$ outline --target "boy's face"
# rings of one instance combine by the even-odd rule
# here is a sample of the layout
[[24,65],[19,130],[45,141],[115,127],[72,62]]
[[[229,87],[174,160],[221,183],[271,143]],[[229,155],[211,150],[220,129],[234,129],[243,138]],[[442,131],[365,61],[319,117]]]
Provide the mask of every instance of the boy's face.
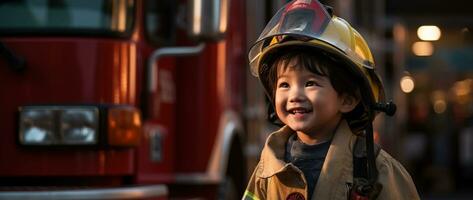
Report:
[[[294,67],[285,67],[278,66],[278,75],[275,93],[275,104],[276,112],[280,120],[294,131],[303,133],[310,136],[327,136],[332,133],[340,120],[343,112],[348,112],[345,99],[339,96],[331,84],[329,78],[315,74],[300,66]],[[290,62],[288,66],[292,66],[294,62]]]

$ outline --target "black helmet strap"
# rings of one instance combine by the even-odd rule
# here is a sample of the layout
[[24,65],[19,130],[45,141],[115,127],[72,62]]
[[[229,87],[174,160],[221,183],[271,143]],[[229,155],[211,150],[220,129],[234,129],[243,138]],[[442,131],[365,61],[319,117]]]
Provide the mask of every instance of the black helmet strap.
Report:
[[392,100],[386,103],[380,102],[382,103],[375,103],[373,107],[373,109],[378,111],[386,113],[389,116],[393,116],[395,113],[397,109],[396,103],[395,105],[392,101]]

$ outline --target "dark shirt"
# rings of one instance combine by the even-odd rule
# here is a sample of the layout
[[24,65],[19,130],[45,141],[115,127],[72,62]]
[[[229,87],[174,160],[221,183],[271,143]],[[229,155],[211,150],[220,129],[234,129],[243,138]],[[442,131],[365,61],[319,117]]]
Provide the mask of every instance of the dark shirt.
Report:
[[313,145],[309,145],[305,144],[298,138],[296,134],[293,134],[289,139],[286,145],[285,160],[286,162],[294,164],[297,167],[302,171],[307,182],[308,192],[308,199],[311,199],[316,184],[327,153],[330,145],[330,141],[328,141]]

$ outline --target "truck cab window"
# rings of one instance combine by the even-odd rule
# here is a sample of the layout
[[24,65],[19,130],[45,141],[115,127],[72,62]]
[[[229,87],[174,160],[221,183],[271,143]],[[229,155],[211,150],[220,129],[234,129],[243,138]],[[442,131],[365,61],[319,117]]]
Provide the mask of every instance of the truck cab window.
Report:
[[175,41],[176,14],[176,9],[178,3],[173,0],[158,0],[160,1],[152,0],[146,0],[146,16],[145,20],[146,28],[146,35],[149,40],[153,43],[157,45],[163,45],[165,46],[174,45]]
[[97,0],[93,1],[73,0],[24,0],[20,1],[12,0],[0,1],[0,19],[10,19],[8,20],[0,20],[0,34],[36,34],[40,33],[55,34],[84,34],[107,33],[123,34],[131,31],[133,19],[134,0]]

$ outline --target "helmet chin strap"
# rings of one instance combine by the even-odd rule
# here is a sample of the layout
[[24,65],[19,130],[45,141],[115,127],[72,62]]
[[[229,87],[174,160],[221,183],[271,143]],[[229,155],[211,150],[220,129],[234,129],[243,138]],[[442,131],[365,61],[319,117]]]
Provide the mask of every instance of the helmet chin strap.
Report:
[[395,113],[397,109],[396,103],[395,105],[392,101],[391,99],[389,102],[383,103],[375,103],[373,107],[374,110],[380,111],[385,113],[389,116],[393,116]]
[[377,181],[378,173],[375,160],[376,160],[374,153],[374,148],[373,127],[371,122],[367,127],[366,132],[366,137],[365,135],[366,142],[367,158],[368,164],[367,162],[368,168],[368,180],[371,184],[375,184]]
[[[366,171],[367,175],[366,179],[359,179],[355,189],[359,194],[370,199],[376,199],[381,191],[383,186],[378,182],[378,171],[376,167],[376,163],[377,151],[375,154],[373,131],[373,125],[371,121],[365,129],[365,135],[366,161],[365,166],[367,167]],[[385,103],[383,102],[379,103],[375,103],[372,107],[374,110],[386,113],[389,116],[393,116],[396,111],[396,105],[391,101]],[[350,200],[351,199],[359,199],[357,198],[352,198],[355,196],[351,196]]]
[[[373,124],[369,123],[365,133],[366,135],[366,146],[368,163],[368,172],[369,182],[373,183],[374,184],[377,180],[378,172],[376,168],[376,164],[375,160],[376,160],[374,153],[374,149]],[[397,108],[395,104],[394,104],[392,100],[391,100],[387,102],[383,102],[375,103],[372,109],[382,112],[386,113],[389,116],[393,116],[395,113]]]

